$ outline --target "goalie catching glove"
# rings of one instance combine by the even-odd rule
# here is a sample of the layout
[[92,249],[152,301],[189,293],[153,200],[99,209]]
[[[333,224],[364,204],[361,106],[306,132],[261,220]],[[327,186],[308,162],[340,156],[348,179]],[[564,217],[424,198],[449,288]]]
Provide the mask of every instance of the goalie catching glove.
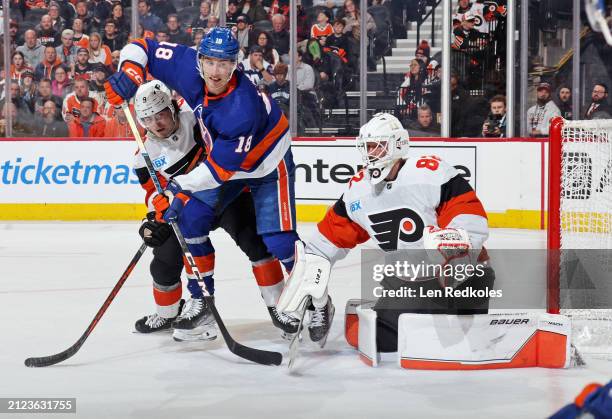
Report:
[[289,313],[298,311],[306,297],[311,296],[316,305],[317,300],[327,299],[327,294],[326,292],[329,280],[331,268],[331,262],[324,257],[310,253],[306,253],[303,241],[295,241],[295,263],[290,275],[282,292],[276,307],[280,312]]

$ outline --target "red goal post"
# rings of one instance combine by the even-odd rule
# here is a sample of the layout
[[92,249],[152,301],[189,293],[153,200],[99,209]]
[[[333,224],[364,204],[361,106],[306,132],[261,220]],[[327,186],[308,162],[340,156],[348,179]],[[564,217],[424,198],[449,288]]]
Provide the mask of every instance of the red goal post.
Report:
[[[589,249],[612,249],[612,120],[597,120],[569,121],[558,117],[551,120],[549,135],[548,208],[547,248],[554,251],[549,251],[547,279],[548,283],[547,306],[549,312],[569,315],[575,324],[580,324],[589,336],[607,334],[606,344],[612,344],[612,310],[586,307],[575,308],[565,307],[561,297],[560,281],[562,273],[560,268],[567,253],[560,250]],[[577,331],[576,335],[583,333],[582,329]]]

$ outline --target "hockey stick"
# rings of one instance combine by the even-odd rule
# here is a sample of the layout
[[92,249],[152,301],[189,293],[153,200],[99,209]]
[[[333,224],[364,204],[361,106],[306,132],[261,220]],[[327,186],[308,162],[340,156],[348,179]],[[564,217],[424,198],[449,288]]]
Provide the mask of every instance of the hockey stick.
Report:
[[146,244],[142,243],[140,247],[128,266],[100,308],[92,321],[86,330],[76,343],[62,352],[50,356],[40,357],[32,357],[25,360],[26,367],[44,367],[56,364],[65,360],[73,356],[79,350],[98,323],[116,296],[141,257],[147,248]]
[[[214,299],[204,287],[204,298],[211,310],[218,326],[229,350],[233,353],[238,356],[256,363],[267,365],[280,365],[282,361],[282,354],[277,352],[262,350],[245,346],[237,342],[232,338],[224,324],[215,306]],[[122,107],[129,125],[132,131],[140,152],[144,160],[150,176],[158,193],[163,195],[163,190],[145,146],[139,133],[134,120],[126,102],[123,102]],[[197,267],[194,259],[176,222],[169,222],[175,234],[184,255],[190,267],[197,278],[198,282],[203,283],[203,278]]]

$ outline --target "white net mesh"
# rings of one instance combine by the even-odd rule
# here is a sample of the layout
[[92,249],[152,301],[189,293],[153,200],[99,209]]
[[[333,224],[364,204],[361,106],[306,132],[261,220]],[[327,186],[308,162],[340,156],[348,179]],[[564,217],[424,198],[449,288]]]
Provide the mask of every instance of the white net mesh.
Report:
[[[569,270],[574,278],[571,291],[564,294],[562,288],[560,305],[561,313],[572,317],[574,343],[581,353],[612,358],[612,310],[606,308],[612,306],[609,300],[612,295],[612,252],[591,251],[567,252],[567,249],[612,249],[612,120],[595,120],[593,121],[565,121],[562,130],[560,233],[561,239],[561,264],[572,269],[562,269],[562,275],[569,276]],[[577,270],[584,270],[584,284],[574,283]],[[560,278],[562,284],[567,283],[567,278]]]

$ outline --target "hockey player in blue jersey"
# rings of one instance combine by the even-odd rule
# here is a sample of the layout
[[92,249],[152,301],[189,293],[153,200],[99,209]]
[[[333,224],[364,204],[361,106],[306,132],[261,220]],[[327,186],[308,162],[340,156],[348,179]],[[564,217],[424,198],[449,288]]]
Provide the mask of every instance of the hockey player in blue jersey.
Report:
[[[181,45],[144,39],[135,40],[121,50],[119,71],[110,77],[105,85],[109,102],[118,105],[134,96],[138,87],[144,80],[147,72],[178,92],[193,110],[202,131],[208,153],[207,158],[189,173],[174,177],[165,190],[170,204],[164,215],[165,220],[176,220],[188,244],[206,239],[215,216],[247,186],[251,191],[256,213],[257,229],[269,251],[282,262],[288,272],[293,268],[294,242],[299,239],[295,229],[294,165],[290,145],[291,140],[287,120],[274,101],[261,94],[243,73],[235,70],[239,44],[228,28],[213,28],[201,42],[197,50]],[[205,262],[194,253],[198,269],[200,261]]]

